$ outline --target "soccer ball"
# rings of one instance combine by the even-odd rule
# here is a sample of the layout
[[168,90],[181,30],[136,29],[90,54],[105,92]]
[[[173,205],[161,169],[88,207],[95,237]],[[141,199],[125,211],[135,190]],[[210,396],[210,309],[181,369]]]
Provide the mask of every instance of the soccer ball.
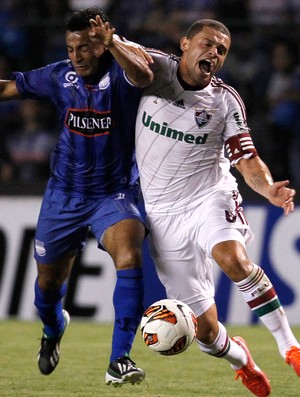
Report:
[[184,352],[191,344],[195,337],[197,329],[197,321],[195,315],[189,306],[179,300],[171,299],[163,299],[154,303],[144,312],[140,326],[142,336],[145,343],[150,349],[162,355],[174,355]]

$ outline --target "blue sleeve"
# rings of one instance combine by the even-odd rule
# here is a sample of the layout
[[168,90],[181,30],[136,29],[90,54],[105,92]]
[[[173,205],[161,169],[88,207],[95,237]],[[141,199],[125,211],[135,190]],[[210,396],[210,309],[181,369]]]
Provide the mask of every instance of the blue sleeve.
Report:
[[16,85],[20,95],[24,99],[33,99],[46,98],[51,99],[53,90],[55,85],[55,81],[54,77],[57,64],[51,64],[44,67],[30,71],[26,72],[14,72],[12,78],[16,80]]

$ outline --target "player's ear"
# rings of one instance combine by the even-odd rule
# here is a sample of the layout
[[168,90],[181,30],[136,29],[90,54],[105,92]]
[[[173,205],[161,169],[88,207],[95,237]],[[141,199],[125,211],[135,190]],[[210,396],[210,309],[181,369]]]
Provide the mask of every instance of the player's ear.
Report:
[[187,37],[183,37],[180,41],[180,47],[183,52],[186,52],[188,50],[189,44],[189,39],[188,41]]

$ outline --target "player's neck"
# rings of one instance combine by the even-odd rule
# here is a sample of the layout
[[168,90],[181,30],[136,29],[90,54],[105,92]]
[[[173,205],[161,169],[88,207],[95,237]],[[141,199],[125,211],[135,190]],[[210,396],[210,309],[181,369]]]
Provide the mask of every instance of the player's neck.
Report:
[[177,70],[177,78],[180,84],[184,90],[189,91],[196,91],[204,89],[207,86],[195,85],[191,85],[186,82],[181,76],[180,74],[179,67]]

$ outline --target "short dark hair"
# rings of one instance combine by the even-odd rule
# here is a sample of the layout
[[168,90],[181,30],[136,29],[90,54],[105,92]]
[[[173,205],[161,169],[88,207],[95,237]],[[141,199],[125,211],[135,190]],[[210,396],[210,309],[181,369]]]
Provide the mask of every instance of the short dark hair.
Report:
[[94,6],[96,7],[92,7],[81,10],[74,13],[68,20],[66,25],[66,29],[71,32],[84,30],[90,27],[90,19],[95,19],[98,14],[101,18],[103,22],[108,22],[110,23],[108,16],[105,14],[101,8]]
[[188,30],[186,37],[189,39],[191,39],[197,34],[202,31],[204,27],[207,27],[215,29],[226,35],[231,39],[231,35],[229,29],[222,23],[218,21],[210,19],[201,19],[196,21],[192,24]]

